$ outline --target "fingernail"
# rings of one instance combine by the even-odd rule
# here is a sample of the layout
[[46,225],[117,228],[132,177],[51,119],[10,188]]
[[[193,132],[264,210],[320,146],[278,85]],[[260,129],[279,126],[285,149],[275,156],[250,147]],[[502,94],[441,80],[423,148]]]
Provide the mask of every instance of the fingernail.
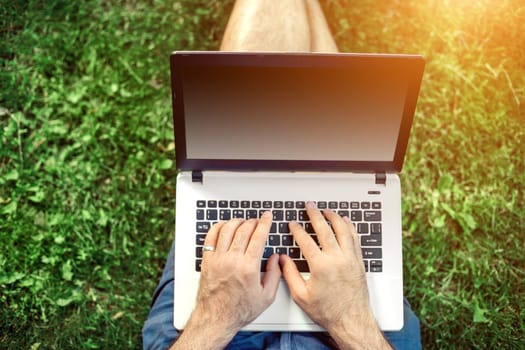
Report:
[[306,205],[308,208],[312,208],[312,209],[316,208],[316,203],[312,201],[308,201],[306,204]]
[[273,214],[269,211],[265,211],[262,216],[265,217],[271,217],[272,215]]

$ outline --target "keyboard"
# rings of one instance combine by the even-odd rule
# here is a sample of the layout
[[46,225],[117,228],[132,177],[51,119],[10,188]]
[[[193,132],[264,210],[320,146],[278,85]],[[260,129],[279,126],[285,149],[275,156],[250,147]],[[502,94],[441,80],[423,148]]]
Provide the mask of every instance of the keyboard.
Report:
[[[302,225],[305,230],[315,242],[319,244],[318,238],[308,217],[305,206],[306,201],[214,200],[196,200],[196,236],[195,269],[200,273],[203,253],[202,249],[207,232],[213,224],[219,221],[225,221],[235,218],[247,219],[258,218],[266,211],[271,211],[273,215],[273,220],[268,239],[263,255],[261,271],[266,271],[267,260],[273,253],[289,255],[296,264],[299,272],[310,272],[307,263],[289,230],[288,222],[295,221]],[[317,208],[322,209],[328,208],[334,210],[341,216],[348,216],[353,223],[359,236],[365,272],[376,273],[382,272],[383,265],[382,258],[382,219],[382,202],[374,201],[316,201]]]

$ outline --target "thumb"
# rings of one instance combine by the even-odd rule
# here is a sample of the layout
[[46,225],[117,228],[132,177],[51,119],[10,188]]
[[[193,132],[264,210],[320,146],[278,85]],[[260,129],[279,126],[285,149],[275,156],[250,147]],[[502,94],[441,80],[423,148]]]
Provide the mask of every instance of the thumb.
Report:
[[306,292],[306,282],[300,274],[298,270],[296,265],[290,257],[286,255],[281,255],[279,260],[283,272],[283,276],[290,290],[290,292],[294,300],[297,301],[298,299],[303,300]]

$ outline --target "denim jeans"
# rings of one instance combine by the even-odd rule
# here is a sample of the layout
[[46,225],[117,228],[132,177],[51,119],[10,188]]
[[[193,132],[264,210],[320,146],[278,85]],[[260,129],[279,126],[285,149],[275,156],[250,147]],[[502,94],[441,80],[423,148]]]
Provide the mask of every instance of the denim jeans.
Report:
[[[161,279],[154,293],[151,309],[142,330],[143,350],[165,350],[179,337],[179,332],[174,328],[173,323],[174,257],[174,246],[172,245]],[[325,332],[238,332],[226,349],[297,349],[320,350],[337,348],[332,338]],[[420,336],[420,325],[417,316],[413,313],[407,300],[404,299],[404,326],[400,331],[392,332],[384,332],[385,336],[395,349],[421,349]]]

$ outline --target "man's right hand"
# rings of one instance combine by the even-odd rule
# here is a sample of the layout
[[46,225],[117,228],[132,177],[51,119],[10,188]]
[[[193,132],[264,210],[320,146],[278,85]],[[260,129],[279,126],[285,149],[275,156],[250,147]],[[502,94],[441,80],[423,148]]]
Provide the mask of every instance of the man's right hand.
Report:
[[[310,201],[307,205],[307,211],[320,243],[321,249],[299,224],[292,222],[289,226],[308,263],[310,271],[310,277],[307,281],[300,275],[294,262],[288,256],[282,255],[280,259],[284,277],[289,287],[292,297],[311,319],[323,327],[330,333],[341,349],[352,348],[380,348],[391,349],[381,332],[374,318],[370,308],[364,268],[359,241],[353,225],[348,218],[342,218],[331,210],[325,210],[323,215]],[[326,222],[325,217],[330,221],[332,227]]]
[[205,251],[203,255],[202,269],[196,306],[185,328],[180,337],[171,349],[220,349],[226,347],[240,329],[260,315],[274,301],[281,275],[278,262],[278,255],[274,254],[268,259],[265,276],[261,278],[261,261],[272,222],[272,216],[270,212],[265,212],[259,220],[254,219],[248,220],[235,219],[213,225],[206,236],[204,244],[214,249]]

